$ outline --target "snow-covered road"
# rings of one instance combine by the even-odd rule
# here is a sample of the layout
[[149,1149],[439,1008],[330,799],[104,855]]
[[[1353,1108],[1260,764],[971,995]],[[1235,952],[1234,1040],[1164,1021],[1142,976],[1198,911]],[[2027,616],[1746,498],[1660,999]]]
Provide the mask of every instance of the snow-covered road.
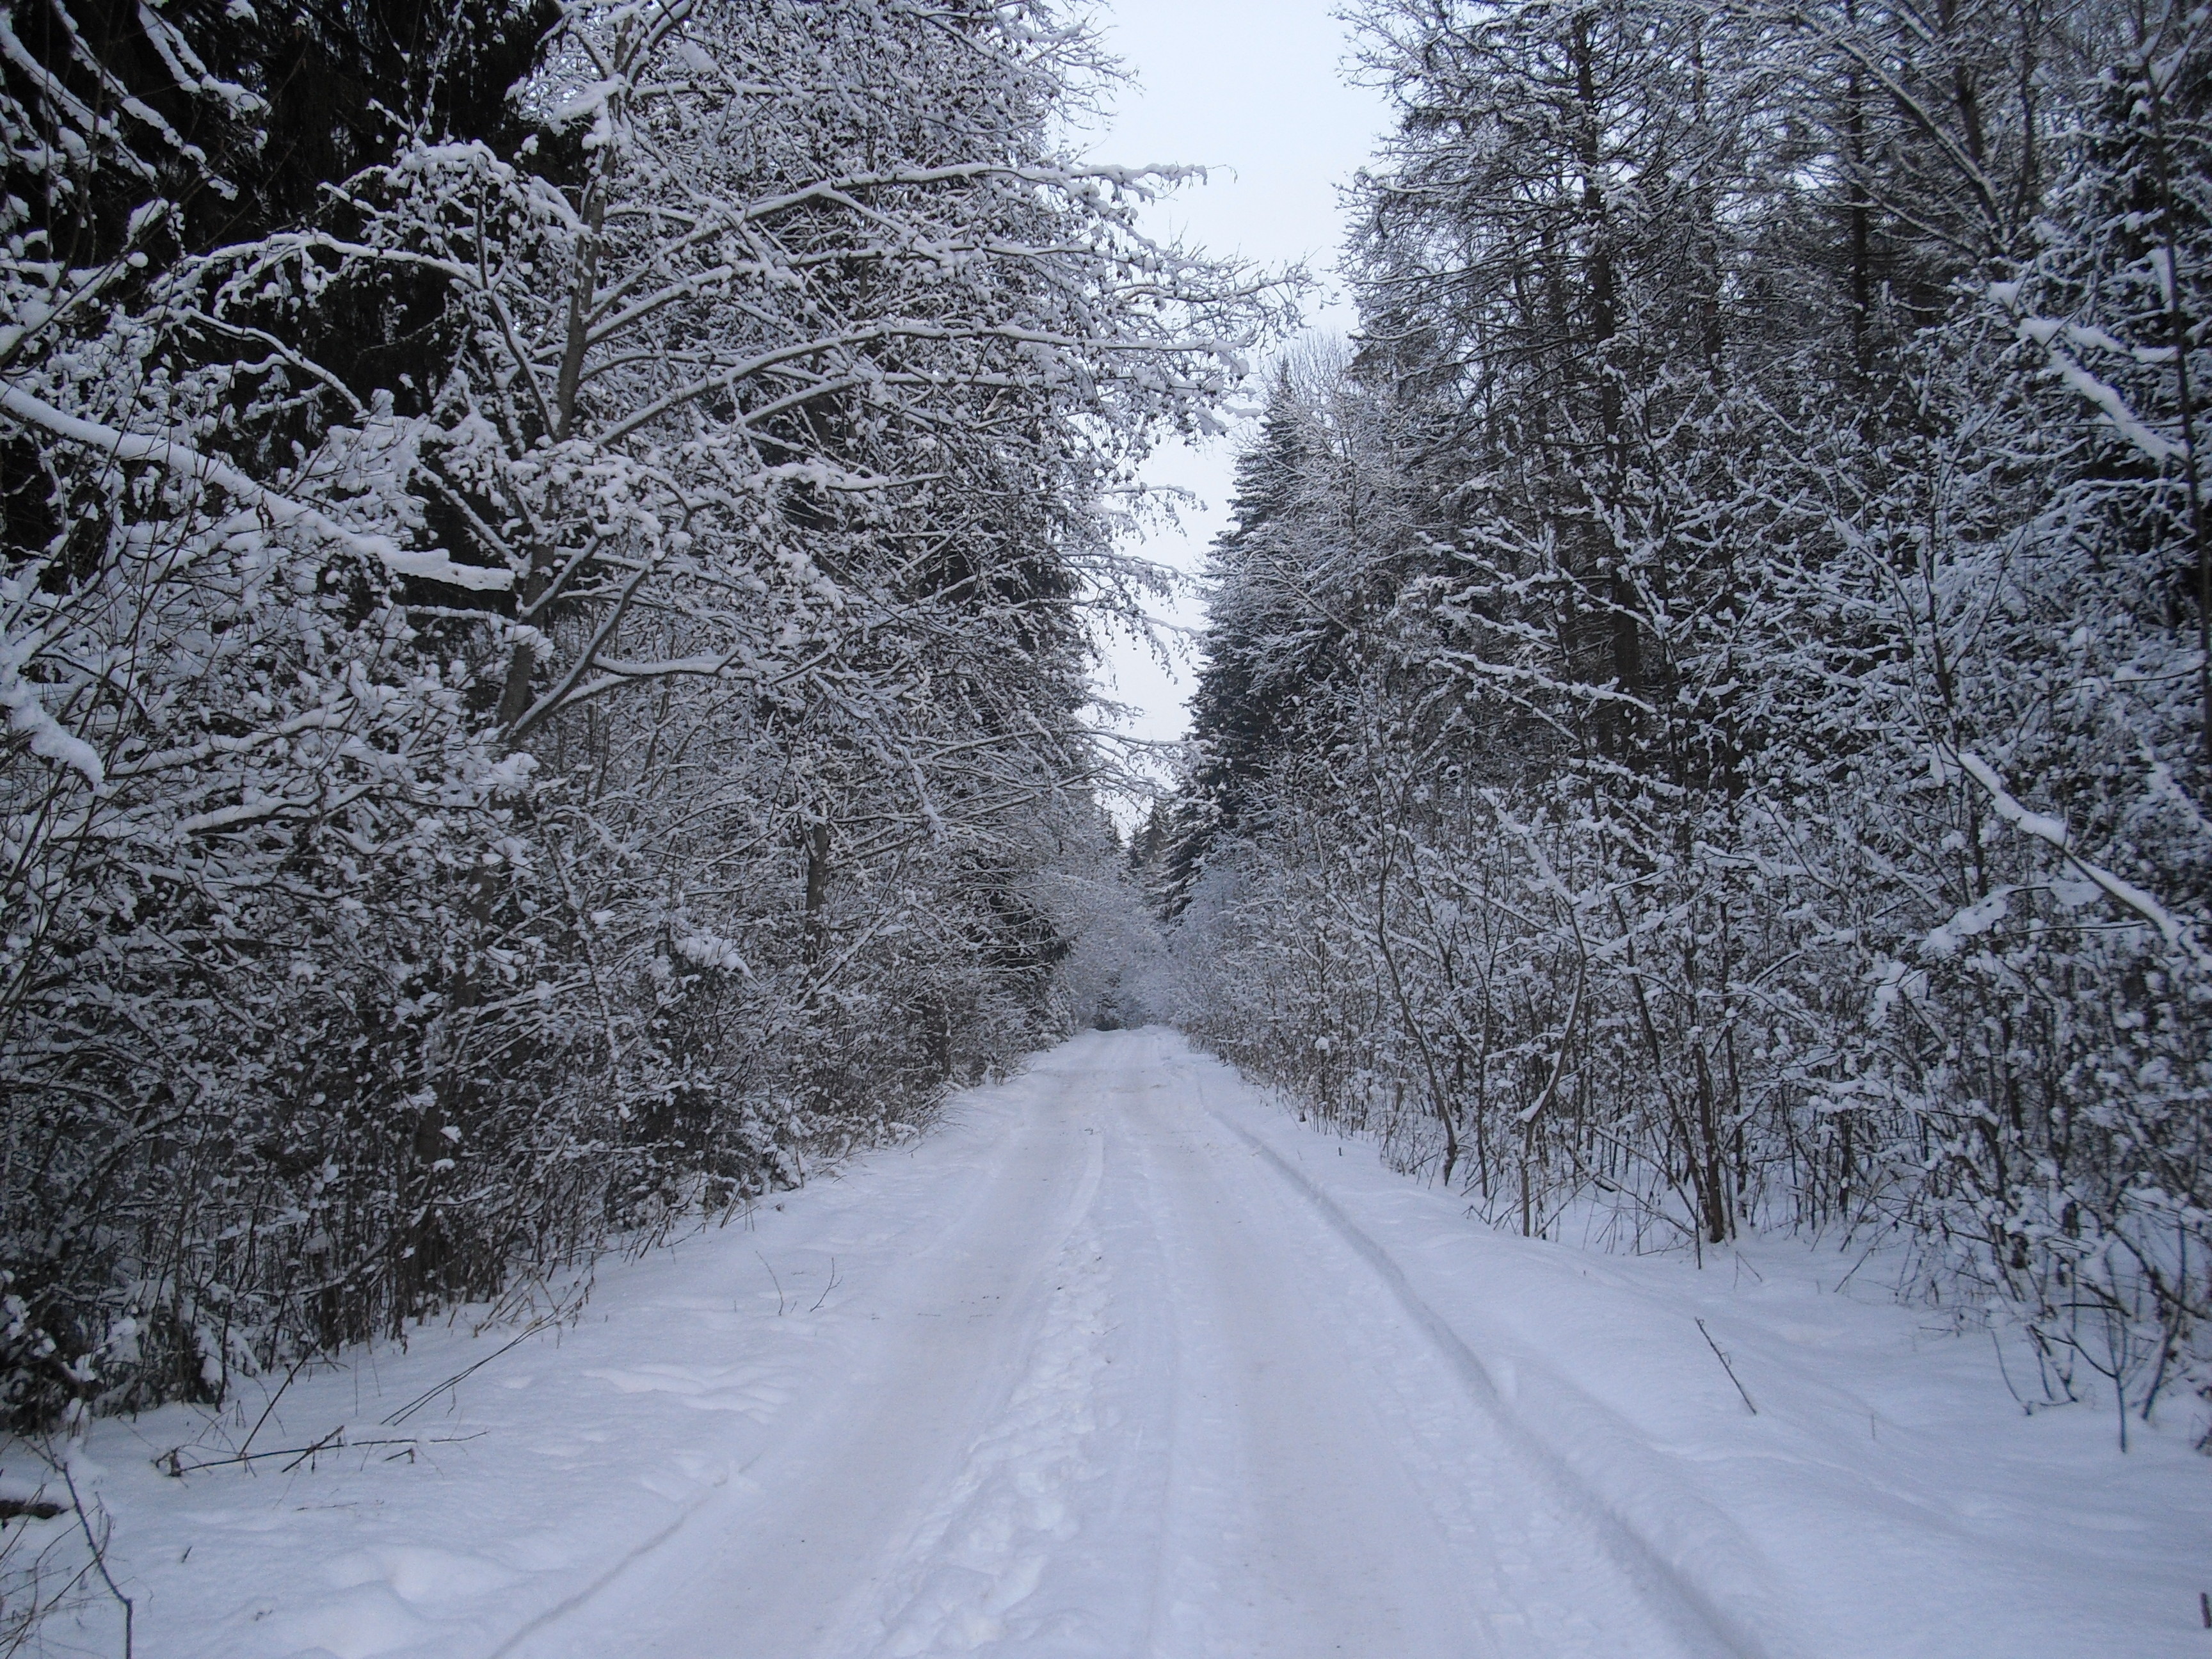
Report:
[[[2197,1652],[2192,1577],[2212,1535],[2202,1466],[2172,1435],[2123,1462],[2085,1412],[2023,1422],[1958,1344],[1901,1353],[1911,1316],[1822,1291],[1497,1237],[1441,1195],[1376,1168],[1370,1152],[1304,1131],[1170,1032],[1151,1030],[1072,1041],[1008,1085],[963,1097],[940,1130],[728,1228],[604,1274],[582,1324],[518,1348],[450,1390],[410,1461],[349,1453],[256,1480],[228,1469],[167,1480],[141,1457],[186,1418],[170,1411],[95,1441],[146,1654],[842,1659],[981,1652],[1036,1658],[1567,1656]],[[400,1358],[300,1385],[281,1402],[281,1446],[368,1421],[484,1353],[489,1340],[436,1331]],[[1703,1343],[1697,1316],[1723,1335],[1761,1405],[1753,1417]]]
[[1164,1044],[1139,1038],[1071,1044],[1032,1070],[1027,1109],[945,1182],[897,1268],[854,1300],[874,1331],[842,1388],[810,1400],[790,1438],[692,1523],[507,1652],[851,1656],[964,1653],[996,1644],[1021,1655],[1409,1655],[1722,1653],[1741,1647],[1659,1565],[1502,1442],[1483,1382],[1401,1305],[1405,1294],[1333,1227],[1279,1164],[1202,1108],[1202,1085]]

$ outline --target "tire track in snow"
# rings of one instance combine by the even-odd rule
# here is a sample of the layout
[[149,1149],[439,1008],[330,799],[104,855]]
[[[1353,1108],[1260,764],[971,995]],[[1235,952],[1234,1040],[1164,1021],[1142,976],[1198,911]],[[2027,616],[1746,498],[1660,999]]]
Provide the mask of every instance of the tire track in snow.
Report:
[[1050,1279],[1043,1310],[1006,1402],[969,1448],[959,1473],[913,1531],[899,1563],[884,1575],[896,1588],[878,1638],[864,1650],[898,1659],[971,1651],[1036,1633],[1018,1610],[1037,1589],[1054,1553],[1080,1529],[1071,1488],[1102,1472],[1091,1458],[1091,1441],[1101,1425],[1097,1395],[1108,1361],[1101,1346],[1109,1330],[1111,1272],[1097,1239],[1094,1212],[1104,1176],[1104,1134],[1087,1133],[1084,1170],[1059,1231],[1016,1300],[1026,1300]]
[[897,1659],[969,1651],[1036,1634],[1017,1610],[1036,1589],[1054,1552],[1080,1530],[1073,1488],[1101,1472],[1091,1458],[1091,1440],[1101,1426],[1096,1396],[1107,1361],[1100,1346],[1109,1329],[1109,1272],[1088,1229],[1072,1237],[1053,1265],[1059,1278],[1023,1376],[1003,1413],[969,1450],[966,1467],[915,1540],[910,1559],[921,1564],[902,1606],[889,1622],[880,1652]]
[[[634,1652],[691,1653],[704,1632],[750,1628],[760,1606],[721,1607],[717,1580],[728,1571],[762,1585],[756,1528],[779,1511],[778,1500],[800,1468],[824,1470],[856,1454],[836,1407],[856,1407],[873,1419],[886,1401],[897,1421],[907,1421],[900,1390],[885,1377],[851,1373],[827,1395],[811,1390],[790,1428],[684,1502],[667,1520],[484,1652],[484,1659],[514,1659],[604,1644],[619,1629]],[[996,1237],[1001,1200],[1020,1212],[1031,1200],[1017,1195],[1031,1178],[1015,1168],[1058,1137],[1051,1129],[994,1144],[991,1156],[963,1170],[964,1192],[941,1212],[964,1224],[942,1230],[890,1267],[869,1317],[909,1317],[970,1283],[973,1240]],[[1008,1366],[1035,1349],[1039,1323],[1051,1310],[1037,1307],[1039,1289],[1091,1214],[1103,1174],[1102,1136],[1087,1143],[1072,1192],[1023,1232],[1047,1247],[995,1297],[1003,1316],[974,1328],[986,1339],[974,1352],[1000,1351]],[[666,1394],[693,1407],[730,1412],[757,1422],[779,1413],[803,1387],[799,1372],[771,1366],[677,1367],[634,1360],[591,1373],[617,1394]],[[820,1609],[817,1631],[739,1650],[750,1659],[796,1659],[799,1653],[878,1655],[881,1625],[869,1640],[830,1638],[837,1613]],[[896,1565],[871,1572],[866,1553],[852,1557],[851,1583],[880,1583]],[[894,1347],[871,1356],[878,1364],[913,1358]],[[968,1423],[995,1421],[994,1415],[952,1407]],[[919,1423],[934,1428],[941,1414],[925,1406]],[[887,1425],[869,1421],[861,1432],[881,1437]],[[884,1552],[893,1565],[910,1559],[912,1551]],[[848,1271],[865,1273],[869,1251]],[[887,1533],[896,1507],[881,1510]]]
[[1371,1269],[1483,1413],[1491,1420],[1516,1458],[1558,1498],[1679,1638],[1692,1647],[1734,1659],[1785,1659],[1775,1649],[1718,1604],[1703,1585],[1670,1562],[1575,1469],[1519,1422],[1481,1359],[1444,1318],[1419,1294],[1393,1256],[1346,1213],[1324,1189],[1262,1140],[1218,1112],[1195,1088],[1200,1103],[1214,1121],[1246,1145]]
[[[994,1285],[986,1323],[926,1327],[959,1372],[940,1377],[927,1349],[885,1346],[865,1376],[797,1414],[803,1455],[744,1470],[532,1625],[534,1632],[583,1615],[557,1651],[605,1650],[619,1634],[641,1655],[736,1651],[748,1659],[928,1659],[972,1652],[1094,1659],[1339,1653],[1422,1659],[1440,1652],[1648,1652],[1780,1659],[1515,1419],[1489,1370],[1333,1196],[1205,1099],[1205,1080],[1151,1054],[1136,1066],[1034,1080],[1035,1101],[948,1205],[913,1287],[878,1304],[885,1315],[976,1304],[975,1285]],[[742,1364],[718,1369],[629,1360],[599,1378],[617,1391],[764,1407]],[[1388,1540],[1401,1523],[1439,1578],[1411,1581]],[[1593,1647],[1601,1629],[1644,1631],[1644,1645]],[[1184,1140],[1198,1121],[1228,1131],[1212,1151]],[[1401,1616],[1412,1645],[1364,1644]],[[1333,1523],[1298,1501],[1352,1500]],[[1345,1245],[1383,1282],[1377,1299],[1364,1271],[1339,1265]],[[1402,1410],[1359,1390],[1410,1389]],[[1450,1602],[1467,1607],[1456,1629],[1437,1622]],[[1315,1421],[1353,1433],[1313,1441]],[[520,1632],[499,1651],[540,1650]]]
[[681,1508],[665,1525],[616,1557],[609,1565],[567,1597],[542,1611],[487,1651],[486,1659],[507,1659],[531,1640],[587,1607],[642,1561],[650,1557],[677,1535],[718,1496],[722,1482],[716,1482]]

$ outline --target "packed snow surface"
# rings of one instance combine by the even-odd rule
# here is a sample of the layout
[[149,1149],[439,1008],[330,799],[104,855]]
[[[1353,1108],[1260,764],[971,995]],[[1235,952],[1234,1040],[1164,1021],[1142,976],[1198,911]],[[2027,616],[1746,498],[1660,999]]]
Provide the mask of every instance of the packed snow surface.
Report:
[[[2118,1453],[2109,1407],[2021,1414],[1999,1376],[1990,1340],[1843,1279],[1859,1257],[1771,1243],[1697,1267],[1496,1234],[1447,1194],[1382,1170],[1370,1148],[1314,1133],[1170,1032],[1080,1036],[1005,1085],[960,1097],[939,1130],[668,1249],[603,1271],[580,1320],[496,1353],[513,1332],[441,1327],[290,1385],[255,1449],[343,1448],[167,1476],[153,1460],[181,1443],[185,1466],[242,1440],[267,1396],[244,1398],[218,1423],[179,1408],[96,1426],[76,1473],[112,1520],[112,1566],[135,1605],[145,1659],[411,1655],[451,1659],[840,1659],[973,1653],[1166,1659],[1526,1656],[2140,1656],[2212,1651],[2197,1600],[2212,1572],[2212,1476],[2179,1419]],[[375,1426],[443,1380],[496,1355],[398,1426]],[[56,1637],[94,1644],[100,1613]]]

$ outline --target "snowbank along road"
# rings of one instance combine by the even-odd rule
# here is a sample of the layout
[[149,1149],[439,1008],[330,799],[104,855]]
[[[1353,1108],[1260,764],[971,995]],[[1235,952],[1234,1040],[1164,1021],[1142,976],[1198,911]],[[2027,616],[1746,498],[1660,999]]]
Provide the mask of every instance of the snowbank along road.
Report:
[[[2212,1651],[2195,1607],[2212,1532],[2203,1469],[2178,1427],[2124,1461],[2087,1408],[2025,1421],[2000,1390],[1988,1347],[1926,1334],[1904,1310],[1833,1294],[1850,1261],[1773,1246],[1750,1269],[1623,1260],[1488,1233],[1449,1198],[1379,1170],[1370,1150],[1310,1133],[1166,1031],[1079,1037],[1006,1085],[961,1097],[943,1128],[728,1227],[605,1274],[575,1329],[532,1339],[447,1392],[411,1462],[341,1453],[255,1480],[228,1470],[165,1480],[145,1455],[198,1424],[176,1410],[100,1430],[92,1471],[117,1524],[115,1554],[138,1600],[142,1654],[836,1659],[971,1653],[1170,1659],[1250,1656],[2078,1655]],[[279,1404],[285,1444],[376,1419],[497,1343],[436,1329],[399,1358],[296,1384]],[[1741,1395],[1702,1339],[1700,1316],[1733,1358]]]

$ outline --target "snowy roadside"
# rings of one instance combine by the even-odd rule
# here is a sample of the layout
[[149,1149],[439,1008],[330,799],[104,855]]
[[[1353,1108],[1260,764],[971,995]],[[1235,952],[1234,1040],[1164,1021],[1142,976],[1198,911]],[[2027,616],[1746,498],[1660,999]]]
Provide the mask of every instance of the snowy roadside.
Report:
[[[95,1424],[75,1466],[79,1486],[113,1528],[109,1560],[135,1606],[137,1659],[494,1654],[653,1547],[779,1442],[794,1405],[817,1415],[853,1385],[871,1315],[851,1307],[848,1287],[884,1279],[933,1224],[948,1170],[975,1163],[983,1091],[965,1097],[935,1133],[902,1148],[877,1150],[742,1217],[633,1259],[602,1261],[581,1316],[507,1347],[514,1327],[471,1333],[471,1310],[415,1330],[406,1343],[351,1351],[340,1368],[295,1378],[273,1405],[267,1388],[249,1386],[219,1415],[179,1407]],[[52,1651],[119,1653],[120,1619],[106,1597],[81,1595],[82,1614],[47,1625]],[[65,1515],[41,1523],[21,1559],[51,1540],[63,1565],[78,1560]],[[41,1480],[40,1463],[16,1446],[0,1471],[10,1489]],[[193,1469],[246,1443],[255,1461]],[[431,1395],[400,1424],[387,1420]]]
[[[1113,1138],[1139,1085],[1170,1121],[1205,1126],[1221,1201],[1224,1234],[1264,1240],[1272,1207],[1308,1231],[1330,1285],[1299,1286],[1294,1231],[1284,1283],[1418,1353],[1374,1373],[1434,1423],[1473,1403],[1502,1425],[1532,1483],[1467,1496],[1495,1507],[1562,1499],[1617,1565],[1694,1607],[1731,1652],[1772,1656],[2161,1655],[2204,1652],[2197,1595],[2212,1577],[2212,1484],[2181,1420],[2155,1425],[2118,1455],[2108,1413],[2087,1406],[2021,1416],[1985,1345],[1839,1279],[1855,1260],[1767,1242],[1720,1266],[1613,1256],[1491,1232],[1449,1197],[1383,1170],[1368,1147],[1314,1133],[1170,1033],[1083,1037],[1010,1083],[961,1097],[936,1133],[906,1148],[873,1153],[743,1222],[603,1269],[580,1321],[499,1351],[514,1333],[439,1327],[292,1383],[252,1444],[284,1455],[169,1476],[155,1461],[181,1443],[186,1467],[242,1441],[267,1402],[249,1392],[214,1425],[179,1407],[95,1425],[76,1475],[112,1523],[110,1565],[136,1607],[141,1659],[597,1653],[562,1620],[627,1572],[628,1594],[728,1577],[726,1547],[775,1514],[872,1516],[909,1482],[929,1514],[967,1515],[977,1445],[1020,1444],[1007,1492],[1059,1471],[1034,1577],[1062,1557],[1141,1562],[1142,1504],[1117,1519],[1070,1472],[1154,1455],[1170,1379],[1121,1375],[1115,1418],[1024,1403],[1021,1364],[1054,1387],[1151,1354],[1136,1329],[1166,1302],[1127,1207],[1146,1163]],[[972,1578],[982,1545],[934,1522],[884,1558],[933,1583]],[[874,1568],[841,1544],[792,1592],[828,1604]],[[81,1622],[52,1626],[52,1651],[119,1652],[112,1611],[94,1601]],[[1124,1300],[1053,1267],[1079,1226]],[[927,1651],[1091,1652],[1089,1648],[1006,1644],[932,1625]],[[799,1659],[813,1647],[767,1647],[732,1632],[723,1651],[750,1659]],[[1005,1362],[1009,1403],[955,1365]],[[1471,1650],[1552,1652],[1544,1632]],[[1464,1401],[1416,1397],[1453,1375]],[[915,1401],[912,1419],[881,1418],[887,1397]],[[969,1402],[938,1419],[932,1391]],[[946,1458],[918,1443],[942,1425]]]
[[1383,1167],[1370,1146],[1310,1129],[1211,1060],[1193,1058],[1187,1071],[1208,1107],[1299,1185],[1321,1223],[1354,1231],[1403,1275],[1401,1297],[1439,1319],[1474,1358],[1502,1416],[1639,1538],[1782,1654],[1965,1656],[2203,1654],[2212,1650],[2198,1597],[2212,1583],[2212,1464],[2193,1449],[2191,1401],[2178,1401],[2119,1455],[2109,1400],[2025,1413],[2009,1392],[1987,1337],[1959,1334],[1945,1312],[1899,1306],[1869,1266],[1843,1285],[1862,1257],[1762,1238],[1698,1267],[1678,1257],[1626,1257],[1496,1231],[1469,1218],[1460,1201]]

